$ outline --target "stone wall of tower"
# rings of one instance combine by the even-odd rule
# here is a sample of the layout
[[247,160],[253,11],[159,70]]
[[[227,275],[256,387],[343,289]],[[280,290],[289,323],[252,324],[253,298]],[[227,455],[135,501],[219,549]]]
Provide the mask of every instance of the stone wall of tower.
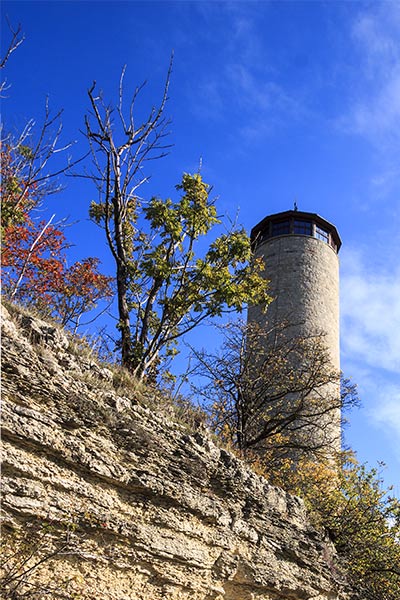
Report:
[[325,343],[330,353],[333,367],[340,369],[339,350],[339,266],[338,257],[334,249],[325,242],[310,236],[289,234],[285,236],[270,238],[259,245],[256,250],[256,256],[263,256],[266,269],[266,276],[270,281],[270,294],[274,299],[264,314],[258,306],[249,307],[249,322],[256,322],[267,327],[287,321],[292,325],[292,335],[309,336],[323,334]]
[[[305,235],[288,234],[269,238],[260,243],[256,249],[256,256],[262,256],[265,263],[265,275],[270,281],[270,294],[274,299],[264,314],[258,306],[249,307],[248,320],[259,324],[267,331],[276,325],[289,324],[286,335],[307,338],[321,335],[323,342],[329,353],[332,368],[340,372],[339,345],[339,263],[336,251],[327,243],[317,238]],[[322,439],[329,440],[329,446],[338,451],[341,446],[341,412],[337,409],[323,416],[314,431],[307,431],[307,435],[317,441]],[[330,383],[318,390],[318,394],[326,398],[338,399],[340,392],[339,377],[337,383]]]

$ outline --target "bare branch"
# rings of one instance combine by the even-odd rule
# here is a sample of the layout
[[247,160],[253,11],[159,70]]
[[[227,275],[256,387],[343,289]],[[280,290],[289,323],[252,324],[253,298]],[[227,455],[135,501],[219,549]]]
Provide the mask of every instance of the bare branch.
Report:
[[[0,70],[5,67],[12,53],[24,42],[25,36],[22,32],[22,29],[19,23],[17,29],[13,29],[7,17],[7,21],[8,27],[11,33],[11,40],[6,48],[4,56],[0,57]],[[3,92],[11,86],[7,86],[7,80],[5,80],[0,82],[0,98],[3,97]]]
[[22,32],[21,24],[19,24],[16,30],[13,29],[8,18],[7,19],[7,23],[12,36],[11,40],[8,46],[4,55],[0,60],[0,69],[4,68],[12,53],[24,42],[25,36]]
[[123,112],[123,81],[126,69],[126,65],[124,65],[124,66],[121,73],[119,89],[119,100],[118,111],[121,121],[124,130],[126,135],[129,135],[130,132],[127,128]]
[[195,389],[217,408],[211,417],[218,432],[228,424],[232,442],[244,453],[248,448],[262,455],[266,448],[274,450],[276,456],[283,456],[295,448],[297,453],[333,452],[340,434],[339,414],[344,402],[349,406],[357,405],[356,395],[347,391],[344,395],[339,393],[339,374],[332,368],[329,355],[324,345],[324,338],[316,335],[309,338],[286,336],[286,324],[266,332],[256,325],[232,324],[224,329],[225,339],[220,355],[194,351],[198,365],[197,372],[209,382]]
[[[14,189],[12,199],[13,209],[15,213],[29,196],[35,199],[35,205],[38,206],[44,196],[56,193],[63,187],[57,182],[57,178],[82,161],[85,155],[75,160],[68,159],[67,165],[52,169],[52,161],[55,155],[62,153],[71,148],[73,142],[58,146],[62,131],[61,115],[62,117],[62,109],[52,116],[47,98],[45,106],[45,116],[42,124],[38,129],[33,118],[28,122],[17,138],[9,134],[2,139],[2,149],[11,159],[9,166],[9,174],[19,183],[17,193]],[[3,198],[7,197],[11,202],[11,195],[6,193],[7,179],[3,174],[2,190]],[[51,130],[56,126],[55,133]]]

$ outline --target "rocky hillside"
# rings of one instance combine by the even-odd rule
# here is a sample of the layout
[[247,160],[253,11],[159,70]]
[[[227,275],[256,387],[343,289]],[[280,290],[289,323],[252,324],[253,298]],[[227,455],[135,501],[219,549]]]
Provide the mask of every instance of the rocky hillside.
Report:
[[3,509],[5,561],[3,580],[30,598],[68,598],[112,600],[290,600],[337,600],[346,598],[343,579],[337,567],[334,549],[327,538],[309,524],[302,502],[266,482],[228,452],[217,447],[205,431],[192,433],[114,390],[112,372],[74,353],[74,345],[60,329],[13,310],[12,314],[3,308],[2,360],[3,384]]

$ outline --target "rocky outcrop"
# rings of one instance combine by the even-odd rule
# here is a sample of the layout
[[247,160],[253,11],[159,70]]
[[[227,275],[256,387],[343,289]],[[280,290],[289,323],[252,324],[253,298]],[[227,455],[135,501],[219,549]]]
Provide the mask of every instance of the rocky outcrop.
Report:
[[[3,363],[3,516],[6,533],[29,537],[33,523],[39,539],[28,564],[36,565],[23,581],[34,590],[47,588],[46,598],[74,598],[111,600],[213,600],[330,600],[347,598],[342,577],[337,569],[334,548],[324,534],[310,526],[302,501],[269,484],[230,453],[216,446],[205,430],[189,433],[184,426],[172,422],[113,389],[112,372],[73,352],[73,342],[59,329],[32,317],[10,313],[3,309],[2,359]],[[35,554],[46,558],[38,566]]]

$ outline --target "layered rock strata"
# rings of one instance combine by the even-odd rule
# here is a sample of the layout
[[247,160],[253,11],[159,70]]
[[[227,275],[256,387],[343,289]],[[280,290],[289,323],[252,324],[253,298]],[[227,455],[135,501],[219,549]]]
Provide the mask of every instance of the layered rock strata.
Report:
[[46,598],[72,598],[114,600],[336,600],[347,598],[342,577],[337,568],[334,548],[324,534],[310,526],[302,501],[269,484],[231,454],[215,445],[206,431],[191,433],[183,426],[170,421],[113,389],[111,372],[87,358],[79,358],[72,350],[73,344],[61,330],[35,318],[3,309],[2,359],[3,363],[3,411],[2,416],[3,468],[3,520],[7,539],[16,532],[29,537],[32,527],[48,547],[33,547],[30,565],[38,563],[37,556],[46,556],[24,579],[33,591],[47,588]]

